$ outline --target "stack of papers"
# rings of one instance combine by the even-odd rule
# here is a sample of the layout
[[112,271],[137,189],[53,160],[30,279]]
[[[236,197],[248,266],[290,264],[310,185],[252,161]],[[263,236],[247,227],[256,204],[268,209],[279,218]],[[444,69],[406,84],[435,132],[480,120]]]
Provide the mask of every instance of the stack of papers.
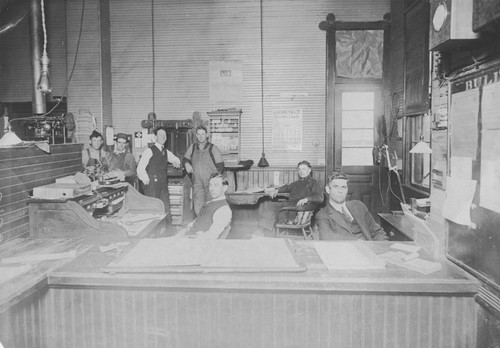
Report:
[[423,274],[427,275],[435,272],[441,270],[441,263],[425,260],[419,257],[418,251],[421,249],[419,246],[407,245],[399,243],[395,243],[389,247],[398,251],[390,251],[386,253],[378,255],[387,262],[397,266],[416,271]]

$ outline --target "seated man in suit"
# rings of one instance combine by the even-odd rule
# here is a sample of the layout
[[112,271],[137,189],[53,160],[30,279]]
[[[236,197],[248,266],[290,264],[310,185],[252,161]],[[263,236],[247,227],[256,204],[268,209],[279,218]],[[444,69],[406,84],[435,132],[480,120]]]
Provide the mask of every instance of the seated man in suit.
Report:
[[346,174],[339,172],[335,172],[328,175],[326,190],[329,196],[328,203],[316,214],[316,221],[319,231],[320,240],[386,240],[387,238],[384,230],[375,221],[365,204],[358,200],[346,201],[346,197],[348,192],[348,178]]
[[211,175],[209,182],[209,189],[212,199],[204,204],[201,209],[199,214],[195,220],[188,224],[186,228],[178,232],[176,236],[183,237],[205,239],[218,239],[223,232],[230,224],[232,216],[232,212],[226,200],[225,194],[228,188],[228,180],[221,174],[215,173]]

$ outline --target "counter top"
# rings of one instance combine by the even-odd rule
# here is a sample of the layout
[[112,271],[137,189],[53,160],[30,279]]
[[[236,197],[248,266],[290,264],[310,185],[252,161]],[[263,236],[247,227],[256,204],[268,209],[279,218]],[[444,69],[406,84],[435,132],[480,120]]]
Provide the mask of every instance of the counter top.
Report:
[[[479,283],[464,271],[447,260],[436,260],[443,266],[440,271],[427,275],[388,264],[384,270],[328,270],[323,264],[310,241],[292,241],[291,246],[292,252],[298,263],[305,266],[306,270],[302,272],[255,272],[251,273],[231,272],[212,272],[200,270],[191,270],[184,272],[177,270],[167,273],[138,273],[116,274],[105,273],[102,269],[117,258],[117,254],[103,254],[94,248],[49,273],[48,278],[48,286],[79,287],[118,287],[176,289],[231,289],[251,291],[336,292],[405,293],[420,294],[424,293],[467,294],[474,295],[477,291]],[[377,254],[388,252],[391,242],[365,242]]]
[[[56,254],[73,251],[77,257],[91,248],[92,243],[79,239],[40,239],[18,238],[0,245],[0,313],[9,307],[18,303],[40,289],[47,285],[47,275],[52,271],[73,260],[75,258],[65,258],[48,260],[49,256]],[[2,269],[23,266],[28,265],[26,271],[10,279],[1,279]],[[22,259],[23,257],[33,259],[31,262],[23,262],[8,264],[1,262],[1,260],[14,257]],[[33,260],[35,256],[43,259],[43,255],[47,256],[47,260]]]

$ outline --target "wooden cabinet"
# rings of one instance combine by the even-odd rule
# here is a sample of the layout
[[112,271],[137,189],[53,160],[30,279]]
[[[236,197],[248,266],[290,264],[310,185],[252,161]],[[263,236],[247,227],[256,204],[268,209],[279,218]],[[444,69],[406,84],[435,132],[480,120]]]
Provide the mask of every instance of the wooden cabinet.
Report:
[[228,109],[226,110],[219,110],[207,113],[210,118],[210,123],[209,128],[211,140],[210,141],[220,149],[225,163],[230,164],[235,164],[239,161],[240,139],[241,115],[242,111],[239,109]]
[[[158,199],[142,195],[131,186],[112,189],[100,189],[90,197],[84,196],[80,198],[51,200],[34,198],[28,200],[29,214],[30,238],[80,238],[98,241],[116,241],[125,240],[130,237],[137,238],[145,237],[165,227],[165,221],[169,216],[159,215],[163,218],[154,219],[142,230],[132,234],[124,227],[118,224],[105,221],[109,219],[97,219],[96,216],[103,216],[110,217],[116,212],[121,215],[128,214],[165,214],[163,203]],[[110,203],[104,208],[100,208],[99,203],[104,199]]]

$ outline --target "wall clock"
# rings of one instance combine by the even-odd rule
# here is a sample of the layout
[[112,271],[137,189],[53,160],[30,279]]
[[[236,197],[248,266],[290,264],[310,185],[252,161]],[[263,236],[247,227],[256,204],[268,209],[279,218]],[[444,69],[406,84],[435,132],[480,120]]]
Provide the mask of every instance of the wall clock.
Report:
[[429,32],[429,46],[430,50],[445,51],[458,48],[469,43],[477,37],[477,34],[472,31],[472,10],[473,2],[470,0],[431,0],[430,5],[430,14],[431,18]]

